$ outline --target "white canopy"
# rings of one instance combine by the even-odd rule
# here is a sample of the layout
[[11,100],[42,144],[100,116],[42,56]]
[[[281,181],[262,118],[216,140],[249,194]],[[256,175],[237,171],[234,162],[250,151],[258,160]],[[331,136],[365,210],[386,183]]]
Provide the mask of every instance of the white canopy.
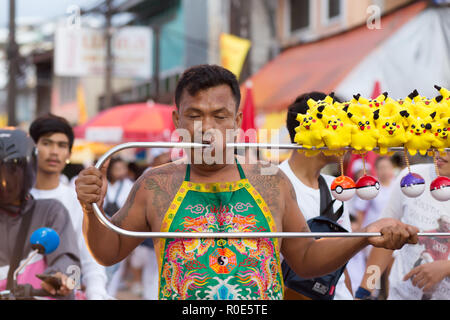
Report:
[[[351,99],[352,95],[359,93],[365,97],[370,97],[378,80],[381,87],[381,92],[387,91],[390,97],[397,99],[404,98],[415,89],[423,96],[432,98],[440,94],[433,86],[439,85],[450,89],[450,8],[428,8],[403,26],[373,52],[366,57],[340,84],[336,90],[337,96],[347,99]],[[381,27],[383,27],[383,19],[381,19]]]

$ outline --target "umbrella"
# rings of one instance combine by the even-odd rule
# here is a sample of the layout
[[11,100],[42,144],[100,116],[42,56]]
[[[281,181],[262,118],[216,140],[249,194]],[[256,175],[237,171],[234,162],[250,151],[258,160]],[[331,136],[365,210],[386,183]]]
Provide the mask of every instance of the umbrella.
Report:
[[86,140],[91,141],[110,143],[121,143],[133,141],[169,141],[171,133],[175,130],[172,120],[172,113],[175,107],[166,105],[151,103],[140,103],[138,104],[131,104],[114,107],[103,111],[93,118],[84,124],[74,128],[75,137]]

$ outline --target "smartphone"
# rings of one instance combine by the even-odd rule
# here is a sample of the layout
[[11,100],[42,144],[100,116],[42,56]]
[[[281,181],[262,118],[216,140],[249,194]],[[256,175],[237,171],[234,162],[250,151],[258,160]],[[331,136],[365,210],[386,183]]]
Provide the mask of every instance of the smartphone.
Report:
[[62,284],[62,282],[60,278],[51,275],[41,274],[36,274],[36,277],[45,282],[49,284],[56,289],[59,289]]

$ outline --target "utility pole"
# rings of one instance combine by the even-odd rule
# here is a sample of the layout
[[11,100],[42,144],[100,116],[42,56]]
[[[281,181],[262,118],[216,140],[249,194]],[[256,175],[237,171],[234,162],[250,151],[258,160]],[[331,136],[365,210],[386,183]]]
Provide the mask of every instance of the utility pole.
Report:
[[106,4],[105,21],[106,19],[105,28],[105,33],[104,35],[105,39],[106,51],[104,80],[105,84],[104,88],[105,92],[104,109],[107,109],[113,106],[114,101],[113,100],[112,84],[113,68],[113,60],[111,44],[112,35],[111,22],[113,13],[112,10],[112,0],[106,0]]
[[[251,40],[251,0],[230,0],[230,33],[237,36],[250,40]],[[251,75],[251,48],[250,48],[241,71],[240,78],[240,82],[242,82]]]
[[17,91],[16,84],[16,78],[18,67],[18,48],[16,43],[15,34],[15,0],[9,0],[9,33],[7,51],[7,56],[9,64],[9,68],[8,93],[7,97],[8,119],[8,126],[17,126],[16,113],[16,95]]
[[154,41],[155,46],[154,49],[154,62],[153,79],[155,91],[154,92],[154,101],[158,103],[160,96],[160,90],[159,86],[160,80],[160,36],[161,28],[160,24],[157,23],[153,25]]

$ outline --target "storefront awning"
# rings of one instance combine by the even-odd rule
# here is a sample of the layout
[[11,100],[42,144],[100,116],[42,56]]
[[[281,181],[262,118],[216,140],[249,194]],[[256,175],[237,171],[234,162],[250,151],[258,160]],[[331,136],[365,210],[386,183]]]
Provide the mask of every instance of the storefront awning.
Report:
[[365,25],[337,35],[315,42],[301,45],[288,49],[271,61],[252,77],[255,108],[257,113],[266,113],[284,110],[302,93],[310,91],[322,91],[328,93],[335,90],[339,84],[359,62],[388,38],[403,25],[427,7],[425,2],[418,2],[387,15],[381,18],[381,29],[370,29]]

